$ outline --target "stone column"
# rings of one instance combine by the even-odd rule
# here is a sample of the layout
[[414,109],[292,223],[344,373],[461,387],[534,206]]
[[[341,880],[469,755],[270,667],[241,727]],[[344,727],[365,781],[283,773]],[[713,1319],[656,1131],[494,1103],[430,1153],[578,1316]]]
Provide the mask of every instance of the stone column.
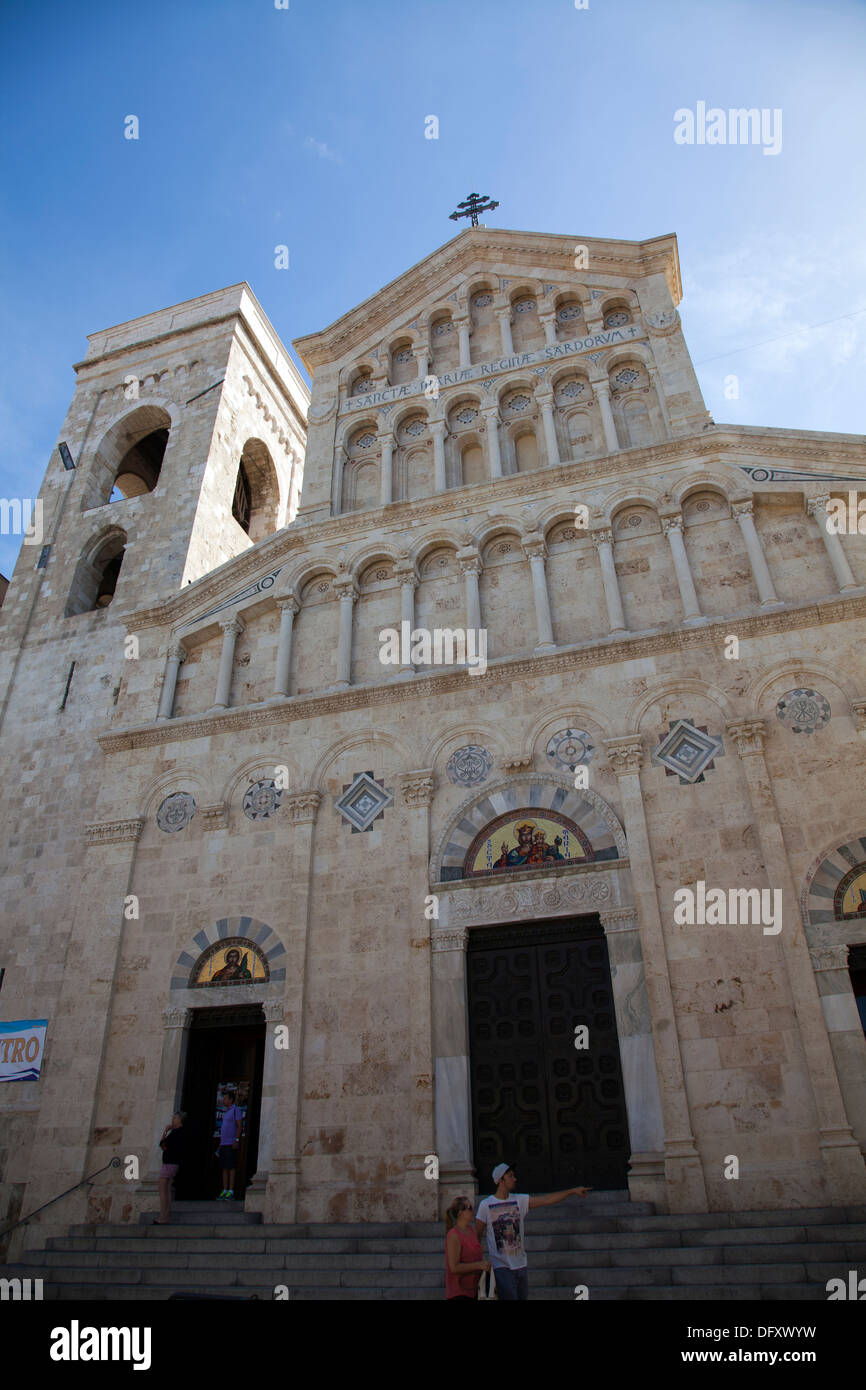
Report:
[[435,1220],[437,1215],[438,1182],[424,1177],[425,1157],[435,1154],[430,930],[431,922],[425,915],[426,898],[429,892],[430,812],[434,789],[432,770],[420,770],[403,775],[400,788],[409,826],[405,841],[405,867],[408,891],[406,909],[409,932],[407,947],[406,978],[410,1026],[409,1049],[409,1102],[406,1109],[407,1119],[407,1189],[418,1213],[407,1219]]
[[539,536],[532,538],[527,538],[522,541],[523,551],[530,563],[537,625],[538,643],[535,649],[535,654],[544,654],[555,650],[548,592],[546,580],[545,561],[546,549],[544,539]]
[[556,320],[554,311],[549,311],[545,312],[539,312],[539,320],[543,327],[545,335],[545,345],[552,345],[556,343]]
[[538,397],[542,418],[548,466],[557,466],[560,462],[558,444],[556,432],[553,395],[552,394]]
[[483,409],[487,432],[489,464],[491,480],[502,476],[502,466],[498,431],[499,417],[498,405]]
[[672,428],[664,390],[662,385],[661,376],[655,364],[648,364],[647,368],[650,381],[654,389],[665,430],[666,438],[672,438]]
[[807,513],[815,518],[839,587],[839,591],[843,593],[858,586],[845,555],[839,536],[835,531],[828,529],[828,511],[829,495],[807,500]]
[[294,616],[299,612],[299,603],[293,596],[277,599],[277,605],[280,610],[280,627],[279,632],[274,693],[274,697],[284,697],[289,695],[291,653]]
[[287,796],[283,806],[289,815],[292,831],[287,843],[289,862],[285,865],[286,879],[292,886],[292,918],[295,968],[287,971],[287,989],[282,1020],[289,1029],[289,1048],[284,1051],[275,1051],[277,1067],[273,1083],[279,1096],[273,1132],[273,1144],[262,1217],[266,1223],[295,1223],[297,1216],[297,1200],[301,1163],[299,1134],[306,1011],[305,998],[308,973],[310,915],[315,822],[321,799],[319,791],[307,790]]
[[481,616],[479,582],[478,577],[481,570],[481,560],[477,553],[472,551],[462,550],[457,552],[457,559],[465,579],[466,626],[477,631],[481,630]]
[[758,590],[760,606],[775,605],[779,603],[760,540],[755,527],[753,516],[753,500],[732,503],[732,513],[737,521],[745,543],[752,572]]
[[162,1160],[159,1142],[167,1123],[180,1106],[190,1027],[194,1011],[184,1006],[168,1006],[161,1012],[164,1031],[156,1100],[151,1116],[151,1135],[149,1151],[140,1164],[140,1169],[145,1175],[137,1190],[141,1197],[158,1202],[158,1177]]
[[[410,638],[415,625],[415,590],[420,582],[411,561],[404,564],[395,566],[395,573],[399,579],[401,587],[401,622],[408,623],[409,627]],[[400,676],[409,677],[415,674],[414,664],[410,661],[400,665],[398,672]],[[401,641],[401,654],[403,645]]]
[[380,495],[380,505],[385,506],[391,503],[393,487],[392,483],[394,435],[389,430],[379,434],[379,440],[381,452]]
[[276,1028],[285,1023],[285,999],[264,999],[262,1006],[265,1022],[265,1036],[257,1159],[256,1171],[247,1187],[245,1197],[245,1211],[264,1212],[269,1205],[268,1190],[271,1166],[277,1141],[278,1119],[280,1104],[280,1088],[283,1077],[284,1060],[292,1044],[291,1028],[288,1035],[289,1049],[276,1048]]
[[701,614],[694,583],[683,537],[683,519],[681,514],[660,517],[663,530],[667,537],[671,552],[684,613],[684,622],[690,625],[706,621]]
[[332,496],[331,501],[333,516],[341,514],[342,510],[342,492],[344,472],[348,456],[345,448],[341,444],[335,451],[334,466],[332,484]]
[[501,339],[502,353],[506,356],[513,355],[514,351],[511,324],[511,312],[510,307],[502,309],[496,311],[496,316],[499,320]]
[[855,1136],[862,1150],[866,1154],[866,1039],[858,1010],[848,966],[848,943],[841,942],[830,945],[815,945],[810,947],[810,957],[845,1107]]
[[782,890],[782,929],[777,938],[784,958],[797,1020],[804,1063],[810,1082],[818,1122],[819,1146],[824,1163],[827,1192],[834,1203],[860,1203],[866,1200],[866,1168],[845,1109],[801,919],[798,900],[764,752],[765,720],[751,719],[727,724],[727,732],[734,742],[742,762],[769,887]]
[[172,717],[178,674],[181,663],[185,660],[187,653],[183,645],[178,642],[169,646],[161,694],[158,707],[157,720],[168,719]]
[[631,907],[600,909],[609,956],[623,1080],[632,1150],[629,1161],[628,1185],[632,1200],[666,1204],[664,1168],[664,1127],[652,1033],[651,1018],[636,909]]
[[[64,970],[58,998],[49,1011],[44,1064],[39,1082],[39,1114],[35,1117],[34,1155],[39,1157],[23,1197],[22,1212],[26,1214],[80,1182],[84,1176],[107,1163],[113,1155],[124,1157],[118,1141],[94,1140],[94,1128],[103,1066],[111,1048],[110,1035],[118,965],[123,940],[125,899],[131,887],[137,843],[144,823],[139,818],[88,824],[83,827],[85,851],[78,878],[77,894],[70,897]],[[80,1188],[41,1216],[37,1230],[41,1238],[64,1234],[70,1224],[87,1221],[88,1188]],[[131,929],[140,933],[141,924],[132,922]]]
[[334,581],[334,587],[338,594],[340,603],[339,630],[337,660],[337,678],[335,683],[336,687],[348,687],[351,683],[352,631],[353,627],[353,608],[359,596],[353,577],[345,576]]
[[608,380],[597,380],[592,383],[593,389],[599,404],[606,444],[609,452],[613,453],[619,451],[619,445],[610,397],[610,388]]
[[665,939],[658,903],[652,852],[649,840],[639,773],[643,758],[641,742],[637,735],[603,741],[618,782],[637,911],[641,949],[643,958],[664,1129],[665,1177],[670,1212],[707,1212],[708,1204],[702,1165],[692,1133],[683,1067],[676,1025]]
[[414,346],[412,350],[418,366],[417,379],[422,382],[428,374],[428,370],[430,353],[427,345]]
[[431,431],[433,436],[434,472],[434,492],[438,493],[446,490],[445,448],[444,444],[447,428],[445,420],[436,419],[431,422]]
[[[435,1148],[440,1164],[439,1200],[441,1216],[454,1197],[463,1193],[469,1196],[476,1188],[470,1123],[471,1109],[470,1065],[466,1007],[466,947],[469,933],[464,925],[434,922],[431,939],[432,987],[432,1030],[435,1076]],[[483,1175],[483,1181],[489,1181],[488,1175]],[[444,902],[440,896],[440,912]]]
[[609,527],[589,532],[591,538],[597,549],[601,566],[606,603],[610,625],[610,636],[627,631],[613,556],[613,533]]
[[239,616],[218,623],[224,635],[218,672],[216,694],[213,709],[217,710],[229,707],[233,664],[236,639],[244,630],[245,624]]
[[470,322],[467,316],[454,319],[458,328],[459,345],[459,364],[461,368],[469,367],[471,363],[470,338]]

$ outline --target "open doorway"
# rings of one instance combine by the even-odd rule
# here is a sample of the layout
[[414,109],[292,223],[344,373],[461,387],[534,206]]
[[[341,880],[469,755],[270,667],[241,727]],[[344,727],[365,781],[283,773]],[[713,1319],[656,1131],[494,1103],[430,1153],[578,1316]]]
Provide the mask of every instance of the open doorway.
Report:
[[246,1188],[256,1172],[265,1038],[265,1022],[260,1005],[195,1010],[189,1036],[181,1106],[187,1113],[186,1124],[190,1132],[188,1155],[177,1176],[176,1189],[178,1200],[214,1200],[222,1189],[221,1170],[217,1155],[219,1143],[219,1098],[226,1088],[233,1090],[236,1105],[244,1112],[243,1136],[237,1152],[235,1198],[242,1201]]

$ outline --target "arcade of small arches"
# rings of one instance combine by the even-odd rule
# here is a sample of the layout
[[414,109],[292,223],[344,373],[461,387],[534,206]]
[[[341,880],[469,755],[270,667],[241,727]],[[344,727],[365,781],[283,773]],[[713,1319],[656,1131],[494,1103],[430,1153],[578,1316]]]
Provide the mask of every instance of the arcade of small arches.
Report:
[[424,378],[430,373],[437,375],[515,352],[533,351],[606,328],[619,328],[641,320],[636,293],[628,290],[600,291],[579,285],[559,290],[542,282],[522,281],[500,286],[486,276],[471,281],[447,303],[431,307],[424,316],[376,347],[370,354],[342,372],[340,384],[343,401]]
[[476,391],[452,386],[447,402],[414,401],[392,416],[391,410],[346,420],[338,432],[333,479],[332,512],[337,514],[383,506],[393,501],[410,500],[495,479],[632,448],[647,447],[672,437],[671,425],[654,362],[646,349],[634,344],[611,357],[604,371],[591,374],[581,365],[509,375]]
[[[753,498],[704,481],[683,484],[673,498],[621,492],[582,529],[561,507],[542,519],[491,518],[476,533],[440,531],[417,540],[413,553],[383,546],[369,547],[352,559],[311,554],[282,571],[264,601],[260,593],[244,605],[223,604],[224,617],[191,624],[170,640],[157,719],[173,718],[180,663],[197,661],[218,630],[223,633],[213,701],[200,709],[184,708],[182,714],[222,711],[230,706],[237,639],[264,609],[280,611],[272,687],[239,703],[318,693],[416,675],[419,668],[406,659],[399,669],[379,663],[380,631],[387,627],[488,629],[488,659],[549,652],[586,641],[706,622],[685,536],[699,526],[724,526],[724,543],[746,559],[753,589],[741,593],[739,602],[765,611],[782,606],[755,522]],[[812,498],[807,505],[832,567],[838,593],[859,588],[837,535],[826,529],[827,498]],[[642,573],[638,582],[626,576],[630,549],[651,550],[657,583],[678,596],[678,611],[663,619]],[[589,572],[582,577],[581,592],[593,595],[597,608],[573,602],[575,566],[597,565],[597,580]],[[642,554],[631,569],[650,570],[650,561]]]

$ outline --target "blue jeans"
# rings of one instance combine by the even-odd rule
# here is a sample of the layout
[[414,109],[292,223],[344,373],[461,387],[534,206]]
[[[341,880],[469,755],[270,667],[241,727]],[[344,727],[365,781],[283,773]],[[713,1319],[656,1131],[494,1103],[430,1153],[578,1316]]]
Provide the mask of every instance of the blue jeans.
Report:
[[528,1272],[526,1266],[518,1269],[500,1268],[494,1268],[498,1299],[503,1300],[528,1300]]

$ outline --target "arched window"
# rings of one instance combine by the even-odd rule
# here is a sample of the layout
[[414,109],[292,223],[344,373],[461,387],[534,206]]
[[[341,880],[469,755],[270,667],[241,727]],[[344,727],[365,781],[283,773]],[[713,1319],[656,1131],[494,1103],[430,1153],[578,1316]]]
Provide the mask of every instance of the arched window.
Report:
[[109,499],[112,502],[146,494],[156,487],[169,437],[169,428],[160,428],[146,435],[129,449],[120,463]]
[[104,505],[144,495],[152,491],[157,485],[168,443],[171,420],[166,410],[154,405],[144,405],[135,409],[112,426],[103,437],[90,464],[85,464],[85,480],[80,507],[84,511]]
[[244,447],[236,475],[232,507],[232,516],[254,543],[273,533],[277,528],[277,515],[279,507],[279,487],[275,467],[266,445],[260,439],[248,439]]
[[127,537],[124,532],[117,530],[104,537],[88,555],[82,556],[77,567],[64,616],[71,616],[108,607],[114,596],[124,556]]

